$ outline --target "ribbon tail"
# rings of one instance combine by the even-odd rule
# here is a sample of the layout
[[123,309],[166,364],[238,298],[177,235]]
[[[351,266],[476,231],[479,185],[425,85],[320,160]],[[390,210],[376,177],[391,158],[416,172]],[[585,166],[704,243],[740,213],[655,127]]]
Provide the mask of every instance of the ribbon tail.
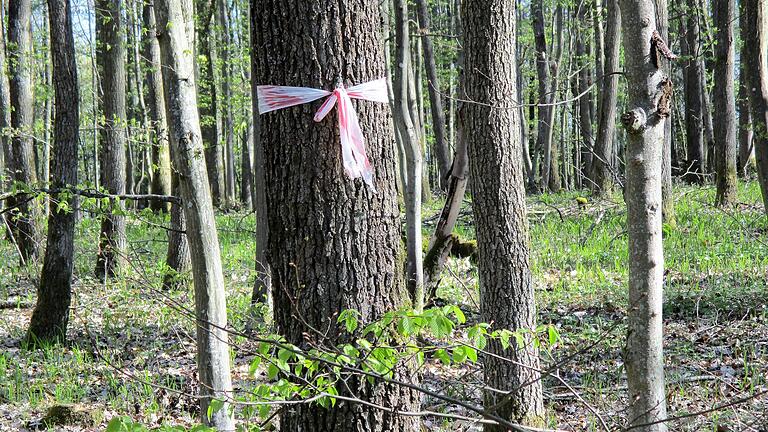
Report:
[[350,99],[346,91],[339,91],[339,123],[343,162],[345,170],[350,178],[355,178],[362,177],[366,184],[375,192],[375,188],[373,184],[373,175],[372,168],[366,154],[364,138],[361,131],[358,118]]

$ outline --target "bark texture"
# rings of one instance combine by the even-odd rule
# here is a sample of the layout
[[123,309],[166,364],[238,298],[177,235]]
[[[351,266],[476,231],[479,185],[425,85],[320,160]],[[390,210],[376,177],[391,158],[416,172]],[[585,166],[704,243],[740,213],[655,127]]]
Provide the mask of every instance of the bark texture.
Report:
[[[125,29],[122,14],[124,0],[96,0],[96,29],[97,49],[96,56],[100,79],[99,93],[104,120],[101,126],[100,173],[100,184],[111,194],[121,195],[126,193],[126,83],[126,46],[124,38]],[[120,207],[116,213],[110,208],[101,208],[104,213],[102,218],[99,247],[95,271],[97,277],[101,278],[114,276],[125,261],[126,235],[126,225],[125,216],[118,214],[124,207],[124,203],[113,200],[109,206],[113,208]]]
[[746,24],[744,31],[745,46],[749,48],[752,55],[746,56],[747,68],[747,74],[750,92],[750,105],[753,123],[755,155],[759,181],[765,209],[768,214],[768,0],[744,0],[744,11],[746,11]]
[[[10,1],[8,12],[8,63],[10,82],[10,100],[12,108],[10,115],[12,129],[10,159],[7,164],[13,181],[34,187],[38,181],[36,167],[32,130],[34,118],[33,95],[33,80],[31,18],[31,0]],[[38,220],[40,213],[39,203],[31,195],[21,194],[8,201],[8,206],[15,209],[9,212],[8,222],[21,255],[22,263],[38,257],[41,232]]]
[[736,160],[737,152],[736,113],[734,83],[735,79],[734,71],[735,53],[734,31],[735,11],[735,0],[715,0],[713,3],[715,24],[717,28],[717,36],[713,98],[718,102],[715,107],[715,115],[718,123],[714,129],[716,172],[716,204],[723,206],[732,205],[736,200],[737,187]]
[[687,157],[684,179],[691,183],[703,183],[704,162],[705,154],[703,127],[702,94],[701,69],[704,63],[700,60],[699,41],[699,26],[697,14],[692,11],[695,6],[695,0],[687,0],[689,12],[686,19],[687,27],[682,33],[685,37],[681,39],[681,53],[686,60],[684,74],[685,114]]
[[[27,339],[34,342],[65,339],[69,313],[74,256],[74,233],[77,203],[77,195],[64,193],[51,195],[47,242],[40,282],[37,293],[37,303],[31,318]],[[55,92],[54,154],[51,160],[51,189],[56,190],[78,185],[77,176],[79,133],[79,102],[75,47],[72,28],[70,0],[48,0],[51,37],[57,43],[51,44]]]
[[[347,179],[342,169],[337,121],[335,111],[320,123],[311,121],[320,101],[264,114],[261,118],[260,137],[265,156],[266,191],[269,225],[269,261],[272,272],[275,320],[278,330],[291,343],[306,346],[306,337],[317,339],[321,336],[309,328],[331,328],[327,343],[339,341],[335,324],[337,313],[347,309],[356,309],[364,321],[374,320],[385,312],[408,304],[401,259],[400,225],[395,182],[393,135],[387,105],[363,101],[354,101],[370,160],[374,168],[375,194],[360,180]],[[385,76],[384,52],[380,37],[378,1],[306,0],[252,0],[255,71],[254,76],[258,83],[333,89],[340,78],[346,87]],[[361,405],[339,401],[334,408],[324,409],[316,405],[299,405],[281,415],[281,431],[416,431],[419,419],[397,415]],[[405,410],[419,410],[419,395],[414,391],[394,385],[354,379],[341,391],[378,404]],[[412,380],[410,372],[397,370],[394,375],[400,379]]]
[[541,189],[549,188],[550,177],[552,173],[552,161],[557,159],[552,157],[552,143],[551,138],[553,125],[549,111],[554,107],[548,106],[553,99],[553,95],[549,80],[549,59],[546,42],[543,6],[543,0],[533,0],[531,4],[532,11],[536,53],[536,65],[538,84],[538,105],[537,112],[538,116],[536,140],[536,148],[543,152],[543,160],[541,170]]
[[159,29],[165,29],[158,36],[161,48],[166,87],[166,94],[170,112],[169,121],[174,165],[179,172],[180,188],[185,213],[195,292],[195,307],[197,322],[197,364],[200,383],[202,421],[220,430],[235,430],[234,421],[227,402],[209,417],[206,412],[213,398],[223,399],[232,397],[232,390],[227,325],[227,315],[223,273],[213,208],[203,155],[204,149],[197,106],[191,30],[191,17],[184,15],[183,11],[192,9],[189,4],[183,6],[181,0],[161,0],[156,2]]
[[670,78],[663,73],[661,55],[652,39],[656,28],[656,13],[653,0],[620,0],[628,93],[628,111],[621,117],[627,132],[627,177],[626,196],[629,245],[629,295],[627,344],[625,355],[629,395],[628,424],[644,432],[667,431],[665,423],[638,426],[666,418],[662,342],[662,297],[664,262],[662,240],[662,215],[661,170],[664,133],[664,120],[668,116],[671,87]]
[[[462,103],[459,109],[459,117],[468,146],[470,175],[473,180],[473,210],[476,224],[479,259],[478,265],[482,322],[494,322],[494,328],[516,330],[534,328],[536,320],[533,287],[530,274],[528,229],[526,213],[523,164],[519,139],[517,110],[511,109],[517,102],[515,47],[515,25],[514,2],[503,0],[468,0],[463,3],[462,15],[465,55],[462,89],[467,98],[480,104]],[[485,349],[502,358],[488,355],[483,358],[485,384],[491,388],[511,391],[506,397],[488,390],[485,395],[485,407],[508,420],[530,426],[541,426],[544,422],[541,381],[537,380],[539,374],[530,369],[539,367],[538,351],[529,343],[525,346],[505,350],[495,341]],[[485,431],[504,431],[505,427],[486,425]]]

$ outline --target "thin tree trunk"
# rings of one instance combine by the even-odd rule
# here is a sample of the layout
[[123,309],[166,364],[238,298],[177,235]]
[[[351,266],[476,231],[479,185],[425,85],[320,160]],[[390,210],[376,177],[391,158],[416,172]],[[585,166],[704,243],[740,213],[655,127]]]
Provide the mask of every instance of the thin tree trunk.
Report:
[[217,19],[221,33],[221,45],[219,54],[221,58],[221,88],[223,99],[222,103],[223,123],[223,134],[225,138],[225,145],[224,149],[225,157],[225,168],[226,181],[225,185],[226,195],[226,207],[230,208],[235,206],[236,186],[236,176],[234,142],[234,121],[232,109],[232,92],[231,88],[232,72],[230,57],[231,42],[230,27],[228,0],[216,0],[218,7]]
[[[184,273],[189,270],[191,263],[189,244],[186,233],[186,219],[184,211],[181,205],[175,204],[171,204],[170,213],[170,224],[171,230],[167,231],[168,241],[168,246],[166,254],[166,270],[163,276],[163,289],[168,290],[181,289],[185,287],[185,282]],[[172,173],[172,191],[175,196],[180,195],[178,174]]]
[[[738,136],[739,142],[737,168],[738,175],[743,178],[747,178],[748,168],[753,160],[754,150],[752,144],[753,134],[752,130],[749,97],[748,77],[746,56],[748,55],[745,45],[742,41],[739,80],[738,97],[737,101],[739,117],[738,120]],[[744,1],[740,5],[739,24],[742,33],[746,27],[745,17],[748,13],[744,9]]]
[[[159,43],[157,39],[157,30],[154,3],[146,2],[143,9],[143,18],[145,31],[144,52],[143,56],[148,65],[146,76],[146,81],[148,90],[148,103],[150,123],[150,138],[153,168],[152,182],[150,190],[152,194],[167,195],[171,193],[171,160],[168,139],[167,114],[164,93],[160,51]],[[150,207],[154,211],[167,212],[169,208],[167,203],[156,200],[151,200]]]
[[[269,224],[269,258],[272,269],[275,319],[278,331],[291,343],[306,347],[309,339],[322,337],[311,329],[329,329],[326,343],[335,344],[341,340],[335,323],[337,314],[346,309],[358,310],[361,321],[369,322],[408,303],[402,273],[400,229],[395,182],[393,139],[386,105],[366,102],[356,104],[368,154],[375,169],[374,184],[377,192],[373,193],[361,181],[345,179],[340,158],[337,123],[328,117],[321,123],[312,122],[313,106],[306,105],[262,115],[260,139],[264,143]],[[255,73],[256,82],[333,89],[340,78],[346,86],[383,77],[385,73],[384,55],[380,35],[378,1],[332,2],[321,0],[252,0]],[[282,413],[280,430],[288,431],[360,431],[373,432],[418,430],[420,420],[338,400],[335,406],[327,409],[314,404],[300,404]],[[406,410],[419,410],[418,394],[409,389],[379,381],[371,383],[364,379],[350,379],[348,384],[362,400]],[[397,379],[412,380],[411,371],[394,370]],[[312,46],[306,40],[325,40],[330,42]],[[349,394],[344,387],[339,393]]]
[[[9,35],[8,59],[10,82],[11,124],[14,131],[11,142],[11,158],[8,164],[12,180],[34,187],[38,181],[35,165],[34,145],[32,136],[33,118],[33,81],[32,59],[33,51],[31,29],[31,0],[19,0],[10,2],[8,17]],[[41,229],[38,219],[40,215],[40,204],[35,199],[25,194],[16,196],[8,202],[9,207],[17,207],[9,213],[8,221],[20,252],[22,262],[26,262],[39,256]]]
[[549,112],[553,107],[549,106],[553,98],[549,80],[549,69],[550,65],[545,36],[545,29],[543,7],[543,0],[533,0],[531,4],[536,52],[536,64],[538,83],[538,127],[536,148],[543,152],[541,183],[542,188],[548,188],[550,183],[552,154],[551,131],[553,126]]
[[[665,118],[664,125],[664,145],[662,157],[662,215],[664,223],[674,226],[676,224],[675,215],[674,199],[672,185],[672,116]],[[663,41],[669,41],[669,9],[667,0],[655,0],[657,21],[657,28]],[[668,64],[663,64],[663,71],[667,76],[671,76],[671,69]]]
[[189,55],[193,50],[189,21],[192,17],[185,17],[181,0],[158,0],[156,4],[158,28],[166,30],[159,35],[166,86],[165,90],[170,110],[169,123],[174,165],[179,173],[180,189],[184,205],[195,292],[195,306],[197,322],[197,364],[200,383],[202,421],[220,430],[234,430],[235,424],[226,399],[220,409],[208,416],[208,408],[213,398],[224,399],[233,397],[232,390],[227,325],[226,295],[214,213],[204,161],[200,156],[203,151],[203,143],[197,106],[193,56]]
[[[516,109],[509,109],[517,103],[516,82],[514,2],[503,0],[467,0],[463,9],[465,61],[461,93],[480,104],[462,103],[459,112],[464,134],[468,141],[470,175],[473,179],[473,209],[476,223],[479,259],[478,264],[482,321],[492,323],[494,328],[515,331],[535,328],[536,315],[529,261],[529,245],[522,158],[518,132],[519,122]],[[483,356],[484,381],[488,387],[511,392],[505,397],[494,391],[485,391],[485,406],[504,418],[524,425],[541,426],[545,423],[541,384],[536,371],[539,364],[538,351],[527,337],[525,347],[512,347],[505,350],[498,341],[489,342],[487,349],[492,355]],[[485,431],[507,431],[506,427],[485,424]]]
[[[2,147],[2,155],[3,163],[0,167],[0,187],[7,188],[9,185],[6,179],[13,179],[13,147],[11,137],[2,131],[8,130],[11,126],[11,114],[10,87],[6,56],[6,37],[5,10],[4,3],[0,0],[0,34],[0,147]],[[0,223],[5,224],[5,217],[0,215]],[[2,203],[0,203],[0,208],[2,208]]]
[[[36,305],[31,318],[27,338],[30,342],[65,340],[68,320],[74,259],[74,232],[77,207],[77,195],[60,193],[51,196],[51,210],[48,220],[48,235]],[[78,184],[77,177],[79,139],[79,104],[76,56],[72,25],[72,14],[69,0],[48,0],[51,37],[56,43],[51,45],[53,69],[55,76],[55,116],[54,137],[55,141],[54,156],[51,160],[51,188],[55,190]]]
[[410,67],[408,15],[407,4],[406,0],[394,0],[395,22],[395,60],[396,68],[393,83],[395,103],[393,109],[395,123],[399,130],[405,148],[406,166],[408,182],[405,189],[407,249],[407,286],[415,308],[420,311],[423,307],[424,295],[421,218],[422,167],[421,146],[416,132],[417,128],[414,121],[412,107],[408,100]]
[[744,31],[745,46],[751,47],[752,55],[746,56],[747,68],[747,74],[750,92],[750,103],[753,125],[757,172],[766,213],[768,213],[768,0],[744,0],[744,11],[746,11],[746,24]]
[[598,112],[598,125],[592,176],[594,184],[595,191],[599,193],[608,193],[613,189],[615,169],[612,165],[616,119],[617,101],[619,74],[619,59],[621,36],[621,18],[618,0],[607,0],[607,8],[605,42],[605,52],[606,56],[604,65],[605,75],[603,81]]
[[430,34],[430,20],[427,0],[416,0],[416,7],[422,43],[422,47],[426,69],[429,96],[433,130],[435,140],[434,147],[436,156],[441,187],[445,189],[448,176],[451,169],[450,152],[446,138],[445,117],[437,71],[433,44]]
[[[687,30],[680,32],[686,36],[681,40],[681,53],[686,60],[684,78],[686,138],[687,150],[686,173],[684,177],[688,182],[702,184],[704,179],[701,175],[704,171],[704,148],[703,133],[702,90],[701,71],[702,63],[699,59],[699,23],[695,13],[691,12],[687,14]],[[688,0],[688,10],[695,6],[696,0]]]
[[[549,151],[545,153],[545,164],[550,167],[549,176],[548,187],[550,191],[555,193],[559,192],[561,188],[559,156],[558,146],[553,143],[554,126],[556,121],[556,106],[552,105],[547,108],[547,117],[545,121],[549,126],[547,130],[548,135],[545,142],[550,146]],[[555,34],[559,36],[553,40],[553,60],[550,65],[551,79],[550,91],[551,89],[550,103],[555,102],[560,80],[564,40],[563,23],[563,11],[562,6],[558,4],[555,11]]]
[[716,204],[722,206],[732,205],[736,200],[737,186],[736,163],[736,147],[737,143],[736,124],[736,113],[734,83],[735,79],[734,72],[735,53],[734,38],[735,0],[715,0],[714,5],[714,17],[717,30],[717,38],[713,98],[718,101],[715,110],[719,125],[714,129],[716,161]]
[[661,171],[664,134],[664,120],[669,114],[672,88],[671,79],[662,71],[663,56],[654,36],[659,39],[655,24],[656,14],[653,0],[620,0],[625,66],[628,89],[628,111],[622,115],[622,122],[627,130],[626,183],[627,222],[629,241],[629,288],[628,329],[625,359],[629,394],[628,424],[641,432],[662,432],[668,430],[665,423],[648,424],[666,417],[666,396],[664,388],[662,299],[664,268],[662,239],[661,186]]
[[588,43],[588,39],[581,36],[582,29],[586,28],[587,23],[586,10],[586,5],[582,4],[577,6],[578,10],[575,22],[578,27],[576,45],[577,65],[578,69],[577,78],[577,91],[576,95],[582,95],[579,99],[579,122],[581,135],[582,161],[583,165],[581,169],[587,182],[591,184],[589,176],[593,160],[593,151],[594,144],[593,140],[591,114],[591,102],[588,91],[591,84],[590,70],[588,60],[589,56]]

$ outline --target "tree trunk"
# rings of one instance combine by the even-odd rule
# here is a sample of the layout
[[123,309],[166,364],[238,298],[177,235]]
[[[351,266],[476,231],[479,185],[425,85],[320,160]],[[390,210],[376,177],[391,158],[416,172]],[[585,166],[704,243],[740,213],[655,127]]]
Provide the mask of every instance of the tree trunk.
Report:
[[583,165],[581,169],[587,182],[591,184],[589,176],[593,160],[593,147],[594,147],[592,130],[591,113],[591,98],[588,90],[591,84],[590,70],[588,61],[589,55],[589,51],[587,45],[588,39],[582,36],[582,29],[587,28],[587,22],[585,6],[582,1],[582,4],[577,6],[578,10],[575,22],[578,27],[576,45],[577,65],[578,69],[577,78],[578,86],[576,95],[582,95],[579,99],[579,121],[581,137],[582,161]]
[[[189,270],[191,260],[189,248],[189,244],[186,233],[186,219],[182,205],[172,204],[170,211],[170,229],[167,234],[168,238],[168,246],[166,254],[166,270],[163,276],[163,290],[170,290],[183,288],[185,284],[184,273]],[[179,196],[179,181],[178,174],[172,173],[172,191],[175,196]]]
[[[703,163],[704,159],[703,122],[701,76],[702,63],[699,59],[699,27],[697,15],[691,12],[687,14],[687,29],[680,32],[686,36],[681,39],[681,53],[686,61],[684,74],[685,112],[687,155],[684,178],[687,182],[702,184],[704,180],[702,176],[704,167]],[[695,0],[688,0],[689,12],[691,7],[695,7]]]
[[[154,3],[148,2],[144,4],[143,13],[145,36],[143,58],[148,64],[146,75],[146,82],[148,90],[148,104],[150,119],[150,138],[152,158],[152,181],[150,190],[152,194],[167,195],[171,193],[171,166],[166,113],[161,65],[160,48],[157,39],[157,30]],[[168,212],[168,204],[157,200],[152,200],[149,207],[156,211]]]
[[201,157],[203,145],[197,106],[193,58],[189,53],[193,51],[189,20],[193,18],[184,16],[182,11],[191,9],[190,4],[183,8],[181,0],[159,0],[156,4],[159,29],[166,29],[159,34],[165,80],[165,89],[170,111],[169,122],[174,165],[179,173],[180,187],[186,220],[195,292],[195,306],[197,321],[197,361],[201,397],[201,415],[203,422],[221,430],[235,430],[234,421],[227,402],[209,417],[207,411],[212,399],[227,399],[233,397],[230,370],[230,360],[227,327],[227,316],[224,280],[214,213],[205,166]]
[[606,56],[604,64],[605,75],[603,81],[598,112],[598,125],[592,176],[594,184],[595,191],[599,193],[607,193],[612,189],[616,175],[615,169],[612,165],[616,119],[616,110],[619,75],[619,61],[621,26],[621,18],[618,0],[607,0],[607,8],[605,42],[605,52]]
[[226,195],[226,207],[231,208],[235,206],[236,186],[236,176],[234,142],[234,121],[232,109],[232,89],[231,91],[232,70],[230,58],[231,41],[230,30],[230,13],[228,5],[228,0],[215,0],[218,5],[218,10],[217,19],[221,33],[221,43],[219,55],[221,56],[221,89],[223,97],[222,105],[223,119],[223,134],[225,138],[225,168],[226,181],[225,185]]
[[[101,184],[110,194],[124,194],[126,190],[126,133],[125,129],[126,115],[126,66],[125,62],[126,50],[123,38],[124,28],[122,16],[123,0],[98,0],[96,8],[97,58],[100,80],[100,95],[104,121],[101,134],[100,170]],[[95,272],[99,278],[113,277],[125,261],[126,231],[125,217],[119,214],[124,208],[124,203],[113,200],[109,206],[120,208],[118,213],[103,207],[104,214],[101,224],[99,248]]]
[[[675,216],[674,199],[672,185],[672,116],[665,118],[664,125],[664,144],[662,156],[662,212],[663,222],[672,226],[676,225]],[[657,21],[657,26],[662,40],[669,41],[669,9],[667,0],[655,0]],[[665,63],[663,71],[667,76],[671,76],[671,68]]]
[[407,2],[403,0],[394,0],[395,32],[396,37],[395,46],[395,76],[393,81],[394,99],[393,116],[403,141],[405,149],[407,177],[408,181],[405,190],[407,250],[407,286],[415,308],[420,311],[424,302],[421,215],[422,169],[421,146],[416,130],[416,126],[412,116],[413,112],[408,101],[410,65],[408,16]]
[[736,129],[736,114],[734,84],[735,79],[734,72],[735,51],[734,40],[735,0],[714,0],[714,17],[717,30],[717,38],[713,98],[718,101],[715,108],[718,125],[714,130],[716,159],[716,205],[727,206],[734,204],[737,198],[736,151],[737,138]]
[[446,188],[446,180],[451,169],[450,152],[446,138],[445,117],[438,77],[433,44],[430,34],[430,21],[427,0],[417,0],[416,4],[419,26],[419,31],[421,35],[423,53],[426,70],[433,130],[435,140],[434,147],[437,159],[440,184],[442,188]]
[[214,71],[217,60],[213,47],[214,37],[211,24],[215,7],[212,0],[202,0],[199,4],[195,14],[200,18],[196,22],[196,39],[202,61],[198,62],[199,70],[199,106],[202,135],[205,148],[205,159],[212,198],[215,207],[221,207],[225,204],[222,199],[225,192],[224,164],[219,140],[220,132],[219,118],[217,113],[218,97]]
[[[69,313],[74,255],[74,233],[77,204],[77,195],[59,192],[51,196],[51,209],[48,221],[48,235],[36,305],[30,321],[27,338],[31,342],[61,340],[65,339]],[[70,0],[48,0],[51,37],[56,43],[51,45],[54,76],[55,98],[54,154],[51,160],[51,189],[56,190],[78,184],[77,175],[79,136],[79,102],[75,47],[72,26]]]
[[531,5],[532,11],[536,53],[536,60],[538,84],[538,126],[536,148],[543,152],[541,183],[542,188],[548,188],[550,182],[552,154],[551,131],[553,126],[549,112],[553,107],[549,106],[553,98],[549,80],[549,61],[546,44],[543,5],[543,0],[533,0]]
[[[321,336],[311,329],[329,329],[327,343],[334,345],[339,339],[335,322],[338,312],[349,309],[360,311],[360,321],[369,322],[408,303],[402,273],[400,229],[395,182],[393,136],[386,105],[362,101],[355,104],[375,174],[376,194],[361,182],[345,178],[341,162],[337,124],[331,117],[319,123],[311,121],[317,104],[281,110],[262,116],[260,138],[264,145],[269,227],[269,260],[272,271],[275,319],[278,331],[291,343],[303,346]],[[333,89],[340,78],[346,86],[382,77],[385,73],[384,54],[380,36],[378,1],[252,0],[255,76],[258,83]],[[281,415],[281,431],[418,431],[419,420],[357,404],[338,401],[334,407],[328,409],[303,403]],[[408,411],[419,409],[418,394],[410,389],[378,381],[371,383],[364,379],[352,379],[349,384],[363,400]],[[415,379],[410,371],[394,370],[395,378],[408,381]],[[326,40],[323,44],[307,44],[306,40]]]
[[[253,204],[256,215],[256,232],[255,279],[251,303],[270,303],[272,289],[271,272],[267,258],[269,243],[269,221],[267,213],[266,182],[265,147],[260,135],[260,118],[258,109],[257,78],[258,59],[252,54],[250,58],[250,77],[252,108],[253,142],[254,155],[253,160],[253,192],[252,196]],[[256,33],[258,26],[258,18],[255,14],[256,2],[251,0],[249,9],[250,23],[250,45],[255,52],[258,37]]]
[[[9,35],[8,63],[10,80],[11,124],[14,131],[11,141],[11,157],[7,164],[13,181],[22,183],[34,188],[38,180],[35,165],[34,143],[32,134],[34,112],[33,105],[33,50],[31,28],[31,0],[18,0],[10,2],[8,17]],[[39,252],[39,241],[41,237],[41,229],[38,219],[40,215],[40,206],[37,200],[26,194],[21,194],[8,201],[9,208],[16,206],[15,210],[10,211],[8,221],[20,253],[22,262],[26,262],[37,257]]]
[[[737,102],[739,115],[738,122],[738,137],[739,143],[737,165],[737,172],[740,177],[746,178],[748,174],[748,168],[753,160],[754,150],[752,143],[753,137],[750,109],[747,65],[746,56],[749,55],[746,49],[743,41],[745,34],[742,38],[741,56],[738,95]],[[739,24],[742,33],[747,26],[745,20],[748,14],[744,9],[744,1],[740,5]]]
[[747,14],[744,35],[745,46],[750,47],[752,55],[746,56],[747,68],[747,74],[750,92],[750,103],[753,125],[757,171],[765,209],[768,214],[768,0],[744,0],[744,10]]
[[[516,82],[514,2],[503,0],[466,0],[462,11],[465,57],[461,94],[478,104],[462,103],[459,112],[464,135],[468,141],[470,174],[473,181],[473,211],[475,216],[479,258],[478,266],[482,322],[493,323],[494,328],[514,331],[535,328],[536,315],[529,261],[529,245],[523,169],[518,131],[519,121],[516,109],[509,109],[517,104]],[[498,341],[490,342],[486,348],[492,355],[483,356],[485,385],[510,392],[504,397],[493,391],[485,392],[485,406],[509,421],[532,426],[541,426],[545,423],[541,383],[537,369],[539,365],[538,352],[529,339],[525,346],[505,350]],[[486,424],[485,431],[507,431],[506,427]]]
[[628,111],[622,115],[622,122],[627,130],[626,181],[627,222],[629,241],[629,295],[627,344],[625,358],[629,395],[628,424],[643,432],[667,431],[665,423],[638,426],[666,418],[666,396],[664,391],[662,298],[664,267],[662,238],[661,187],[661,170],[665,119],[669,114],[671,98],[671,79],[663,73],[662,63],[666,62],[654,37],[659,38],[656,32],[656,14],[653,0],[620,0],[626,75],[628,88]]
[[[546,166],[549,166],[548,177],[548,187],[550,191],[556,193],[560,191],[561,187],[561,183],[559,167],[559,156],[558,146],[553,143],[553,137],[556,114],[556,106],[550,105],[547,109],[547,117],[545,121],[549,126],[547,129],[548,135],[545,141],[549,146],[549,151],[545,152]],[[561,73],[562,56],[564,43],[563,20],[563,10],[562,6],[558,4],[555,11],[555,32],[558,36],[553,41],[554,60],[550,63],[551,81],[551,90],[550,103],[555,102]]]
[[[11,113],[10,88],[6,57],[6,38],[5,11],[3,7],[0,7],[0,131],[4,131],[11,127]],[[2,162],[0,166],[0,187],[5,189],[10,187],[6,179],[13,179],[13,154],[12,149],[13,147],[11,138],[6,133],[0,133],[0,142]],[[0,223],[4,223],[6,220],[4,216],[0,216]],[[2,203],[0,203],[0,209],[2,209]]]

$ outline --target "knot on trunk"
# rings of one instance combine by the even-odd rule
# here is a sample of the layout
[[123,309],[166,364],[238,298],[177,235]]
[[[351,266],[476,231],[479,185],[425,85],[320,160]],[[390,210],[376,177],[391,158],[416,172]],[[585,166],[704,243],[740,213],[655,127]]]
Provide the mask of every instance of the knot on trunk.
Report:
[[672,80],[666,76],[658,83],[658,99],[656,112],[659,118],[665,118],[669,116],[671,112],[671,105],[673,90]]
[[621,117],[622,123],[629,133],[637,133],[641,132],[645,125],[647,117],[644,110],[640,108],[637,108],[625,113]]
[[651,37],[650,57],[651,61],[655,68],[659,69],[660,61],[660,57],[663,57],[669,60],[673,60],[678,57],[673,53],[671,51],[661,37],[657,30],[654,30]]

